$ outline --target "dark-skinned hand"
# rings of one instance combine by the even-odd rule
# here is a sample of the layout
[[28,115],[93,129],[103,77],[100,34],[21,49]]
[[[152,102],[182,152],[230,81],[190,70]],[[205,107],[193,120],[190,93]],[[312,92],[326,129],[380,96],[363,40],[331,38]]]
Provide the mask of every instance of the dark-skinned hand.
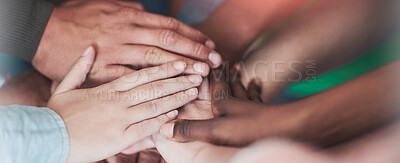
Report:
[[[260,102],[260,84],[256,79],[251,82],[247,91],[243,88],[238,79],[239,78],[237,71],[230,71],[229,78],[225,78],[226,71],[216,70],[211,75],[210,87],[211,91],[212,103],[211,107],[215,118],[207,120],[179,120],[165,124],[162,128],[161,133],[170,140],[181,142],[195,141],[198,140],[220,145],[241,146],[249,144],[261,138],[268,136],[276,136],[288,134],[289,130],[288,124],[291,124],[291,121],[281,121],[281,117],[288,117],[291,113],[286,109],[281,109],[279,105],[267,105]],[[230,82],[225,82],[229,80]]]

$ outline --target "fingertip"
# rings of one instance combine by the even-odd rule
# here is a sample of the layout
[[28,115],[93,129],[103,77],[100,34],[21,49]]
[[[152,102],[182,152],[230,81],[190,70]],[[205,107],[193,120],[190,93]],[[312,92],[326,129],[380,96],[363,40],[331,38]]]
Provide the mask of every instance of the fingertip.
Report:
[[205,43],[206,46],[214,50],[216,47],[215,43],[211,40],[207,40]]
[[203,79],[200,75],[190,75],[189,77],[188,75],[188,79],[191,83],[195,84],[200,85]]
[[222,59],[221,55],[214,51],[212,51],[209,55],[208,57],[209,61],[210,63],[211,61],[211,66],[214,68],[218,68],[222,63]]
[[167,123],[162,126],[160,131],[161,135],[162,135],[166,138],[170,139],[173,138],[174,129],[175,123],[169,122],[171,123]]
[[194,63],[193,66],[194,71],[195,71],[199,74],[203,76],[207,76],[209,74],[210,70],[210,68],[208,64],[201,62],[196,62],[198,63]]
[[171,119],[174,119],[178,114],[178,110],[173,110],[175,111],[172,111],[168,113],[167,112],[167,116]]
[[175,61],[172,63],[174,68],[175,69],[179,71],[183,71],[182,72],[185,70],[187,66],[186,62],[182,61]]
[[85,53],[82,53],[81,57],[81,61],[79,62],[85,62],[80,64],[87,64],[86,68],[90,69],[92,64],[94,63],[95,55],[95,50],[93,46],[89,46],[84,52]]
[[198,93],[198,89],[196,88],[192,88],[190,89],[185,91],[185,95],[186,94],[189,96],[196,96],[197,98]]

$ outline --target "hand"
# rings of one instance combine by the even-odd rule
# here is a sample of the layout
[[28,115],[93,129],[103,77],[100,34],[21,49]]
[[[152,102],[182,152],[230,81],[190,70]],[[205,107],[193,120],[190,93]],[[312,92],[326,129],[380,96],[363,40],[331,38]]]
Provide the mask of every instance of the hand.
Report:
[[205,62],[210,63],[212,67],[217,67],[221,64],[222,60],[219,54],[212,49],[216,47],[213,42],[199,31],[172,18],[148,13],[137,7],[138,3],[127,2],[108,0],[90,0],[86,1],[68,1],[59,6],[55,7],[49,20],[36,54],[32,62],[35,68],[52,80],[59,81],[63,78],[72,65],[79,57],[77,54],[89,45],[96,45],[97,56],[93,67],[89,74],[88,79],[91,86],[107,82],[115,79],[134,70],[139,69],[143,67],[154,66],[177,60],[185,61],[188,65],[184,73],[191,74],[198,74],[203,76],[207,76],[209,72],[209,66]]
[[[260,103],[260,96],[259,82],[254,79],[251,83],[247,92],[237,79],[230,83],[231,90],[222,72],[212,72],[211,86],[212,96],[212,108],[215,118],[207,120],[179,120],[164,124],[161,129],[162,135],[173,141],[183,142],[199,140],[209,142],[220,145],[242,146],[264,137],[271,136],[289,135],[293,123],[296,124],[296,118],[289,121],[282,121],[283,118],[290,119],[292,114],[296,114],[296,112],[282,107],[285,105],[267,105]],[[222,75],[221,79],[214,77]]]
[[[209,87],[209,82],[206,77],[206,79],[202,83],[199,88],[199,94],[197,99],[190,102],[183,107],[179,109],[179,113],[177,117],[179,119],[188,119],[192,120],[197,119],[209,119],[214,117],[211,110],[211,101]],[[156,147],[152,137],[148,137],[122,151],[123,154],[127,154],[128,155],[136,153],[140,151]]]
[[59,85],[52,96],[49,101],[48,106],[60,115],[63,119],[68,131],[70,139],[70,152],[68,158],[68,162],[88,162],[101,160],[120,152],[129,146],[157,132],[162,124],[175,118],[177,114],[176,109],[197,98],[198,93],[196,87],[200,85],[202,78],[198,75],[194,75],[171,78],[184,72],[186,65],[183,61],[176,61],[157,67],[144,69],[122,77],[111,82],[94,88],[86,89],[78,89],[85,80],[87,74],[90,70],[95,58],[94,52],[94,48],[90,46]]
[[[208,143],[198,141],[194,142],[181,143],[169,140],[164,137],[159,134],[161,133],[154,133],[153,136],[153,140],[155,145],[157,149],[163,157],[167,162],[181,163],[190,162],[227,162],[231,155],[231,148],[219,147],[213,145]],[[209,87],[209,81],[205,79],[199,88],[199,95],[197,99],[184,106],[183,108],[179,109],[178,119],[202,120],[214,118],[211,108],[211,95]],[[176,155],[177,152],[180,155]]]
[[34,71],[24,72],[12,78],[3,85],[0,89],[0,105],[4,106],[16,104],[21,105],[36,106],[41,107],[46,106],[48,101],[50,97],[50,80],[40,74],[36,71],[32,70]]

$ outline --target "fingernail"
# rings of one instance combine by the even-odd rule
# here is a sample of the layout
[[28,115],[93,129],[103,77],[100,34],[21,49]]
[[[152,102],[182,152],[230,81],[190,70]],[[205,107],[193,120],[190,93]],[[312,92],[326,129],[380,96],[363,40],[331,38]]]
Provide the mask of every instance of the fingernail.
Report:
[[161,133],[164,137],[168,138],[172,138],[173,137],[174,123],[168,123],[164,124],[161,128]]
[[178,111],[177,110],[173,110],[175,111],[172,111],[168,113],[167,114],[168,117],[170,118],[174,118],[178,115]]
[[91,46],[89,46],[84,52],[82,55],[83,56],[87,56],[91,51],[92,49],[93,51],[93,47]]
[[197,88],[194,88],[190,89],[186,91],[185,90],[185,94],[190,95],[188,96],[193,96],[197,94],[198,93],[198,89]]
[[215,49],[216,46],[214,42],[210,40],[207,40],[205,43],[206,46],[212,49]]
[[189,81],[193,83],[197,84],[202,82],[202,77],[198,75],[192,75],[188,77]]
[[204,64],[200,63],[195,63],[193,66],[194,70],[199,73],[201,74],[205,74],[204,73],[205,70],[204,70],[206,66]]
[[210,53],[208,58],[211,63],[216,67],[219,66],[222,60],[220,55],[215,52],[212,52]]
[[175,62],[173,65],[176,70],[184,70],[186,67],[186,63],[184,62],[178,61],[180,62]]

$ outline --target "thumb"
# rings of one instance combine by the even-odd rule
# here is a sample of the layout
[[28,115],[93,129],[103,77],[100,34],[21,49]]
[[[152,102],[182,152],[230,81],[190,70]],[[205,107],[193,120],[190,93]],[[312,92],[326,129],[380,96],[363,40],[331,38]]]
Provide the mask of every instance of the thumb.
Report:
[[215,127],[212,125],[213,121],[213,119],[209,120],[179,120],[172,122],[167,123],[162,126],[160,130],[161,134],[168,139],[179,142],[186,142],[199,140],[207,142],[214,142],[214,138],[211,136],[216,135],[211,133],[213,129],[211,128]]
[[51,85],[50,90],[51,94],[55,94],[54,93],[59,84],[58,82],[54,81],[53,81]]
[[76,60],[76,62],[56,89],[54,93],[54,95],[55,95],[79,88],[85,80],[88,73],[91,69],[94,62],[95,57],[95,53],[94,48],[90,45],[81,56],[77,62]]

